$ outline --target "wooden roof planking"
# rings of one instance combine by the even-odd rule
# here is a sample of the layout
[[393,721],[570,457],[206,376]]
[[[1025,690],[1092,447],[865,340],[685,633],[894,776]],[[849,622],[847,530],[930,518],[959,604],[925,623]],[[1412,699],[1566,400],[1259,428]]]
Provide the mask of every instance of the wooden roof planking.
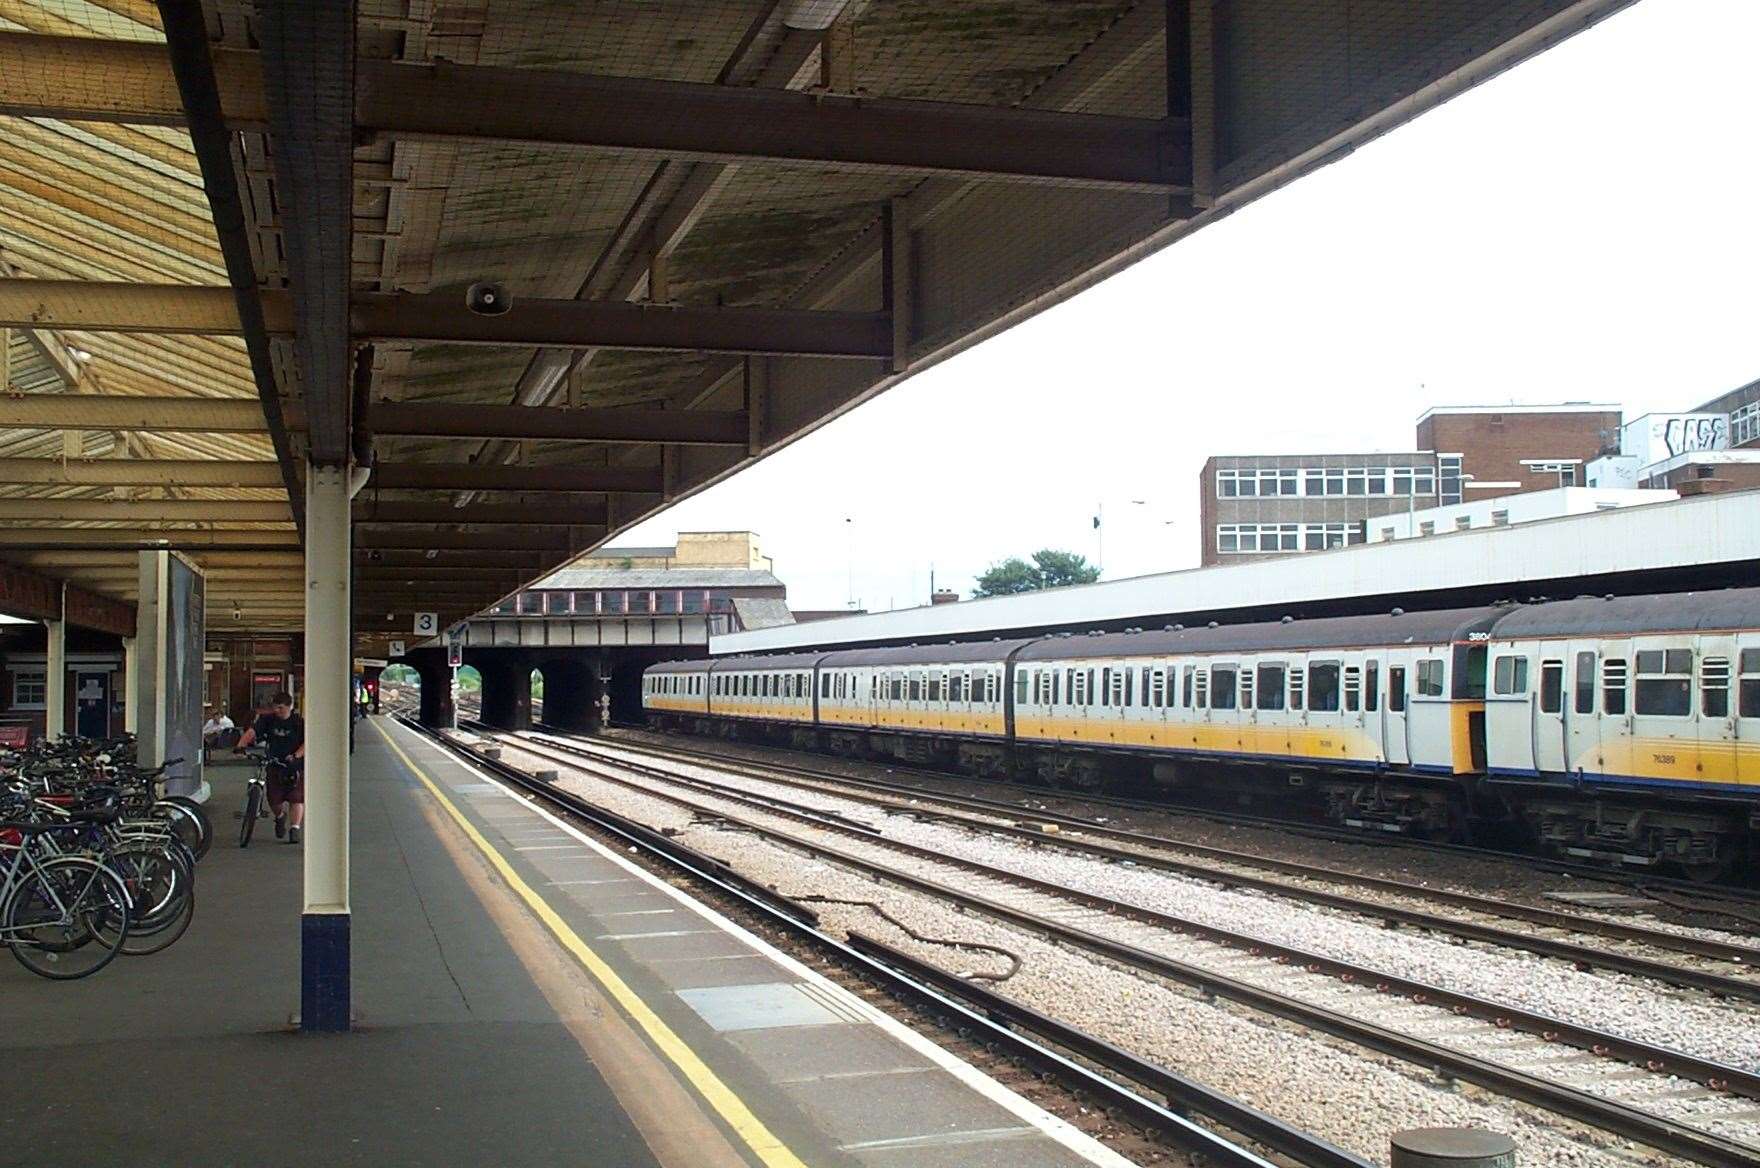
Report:
[[[455,620],[499,598],[500,581],[439,592],[403,566],[431,551],[474,550],[535,575],[789,442],[899,380],[1011,324],[1621,7],[1627,0],[1522,0],[1414,5],[1398,0],[995,0],[961,5],[932,0],[360,0],[353,6],[270,0],[0,0],[0,260],[0,316],[11,328],[9,392],[55,399],[0,415],[0,556],[127,594],[125,537],[173,539],[214,570],[209,608],[252,627],[298,624],[298,572],[277,588],[247,570],[297,561],[296,497],[285,520],[264,518],[306,464],[372,454],[378,469],[358,502],[356,610],[363,630],[420,606]],[[471,314],[464,289],[497,282],[513,299],[505,316]],[[73,499],[60,523],[3,509],[10,499]],[[121,414],[65,399],[73,394],[149,399]],[[169,398],[258,401],[261,424],[226,410]],[[182,104],[205,72],[213,108]],[[236,463],[236,482],[194,465]],[[235,225],[233,255],[213,224]]]

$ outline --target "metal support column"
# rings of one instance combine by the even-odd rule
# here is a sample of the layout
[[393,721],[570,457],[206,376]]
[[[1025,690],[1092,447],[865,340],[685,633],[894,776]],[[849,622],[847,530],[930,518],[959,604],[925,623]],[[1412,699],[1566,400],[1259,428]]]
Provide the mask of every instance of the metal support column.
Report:
[[123,637],[124,687],[124,732],[132,734],[137,733],[139,700],[139,659],[137,651],[137,641],[135,637]]
[[[45,737],[53,741],[67,734],[67,717],[66,700],[67,684],[65,618],[44,621],[46,632],[45,681]],[[65,614],[65,583],[61,587],[61,612]]]
[[305,683],[302,705],[305,722],[306,810],[304,845],[304,907],[302,923],[301,1029],[308,1032],[338,1032],[350,1029],[349,742],[351,688],[350,601],[351,526],[347,468],[310,465],[306,477]]

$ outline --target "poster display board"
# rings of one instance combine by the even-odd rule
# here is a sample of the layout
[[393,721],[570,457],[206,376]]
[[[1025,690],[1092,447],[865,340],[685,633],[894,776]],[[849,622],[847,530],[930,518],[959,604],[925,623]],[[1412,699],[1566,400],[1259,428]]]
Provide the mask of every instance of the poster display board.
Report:
[[167,770],[165,792],[199,797],[205,790],[202,772],[201,729],[204,719],[205,581],[199,569],[169,550],[140,552],[140,582],[137,622],[138,697],[140,702],[138,757],[149,767],[180,759]]

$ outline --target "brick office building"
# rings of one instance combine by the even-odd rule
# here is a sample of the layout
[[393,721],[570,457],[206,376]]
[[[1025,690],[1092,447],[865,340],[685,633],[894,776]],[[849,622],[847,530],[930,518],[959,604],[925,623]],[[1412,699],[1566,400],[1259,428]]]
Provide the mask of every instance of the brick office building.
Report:
[[1417,422],[1416,450],[1401,453],[1216,456],[1207,461],[1200,475],[1201,563],[1207,565],[1319,550],[1365,542],[1367,522],[1376,517],[1469,501],[1474,498],[1572,486],[1585,482],[1583,468],[1620,435],[1621,409],[1601,404],[1569,403],[1549,406],[1439,407],[1426,411]]

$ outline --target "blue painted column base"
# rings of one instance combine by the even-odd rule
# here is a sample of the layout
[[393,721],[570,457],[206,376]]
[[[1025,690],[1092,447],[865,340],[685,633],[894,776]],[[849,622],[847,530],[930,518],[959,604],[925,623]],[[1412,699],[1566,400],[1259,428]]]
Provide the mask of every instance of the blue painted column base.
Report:
[[305,1032],[346,1032],[351,1029],[350,913],[307,913],[302,918],[300,1029]]

